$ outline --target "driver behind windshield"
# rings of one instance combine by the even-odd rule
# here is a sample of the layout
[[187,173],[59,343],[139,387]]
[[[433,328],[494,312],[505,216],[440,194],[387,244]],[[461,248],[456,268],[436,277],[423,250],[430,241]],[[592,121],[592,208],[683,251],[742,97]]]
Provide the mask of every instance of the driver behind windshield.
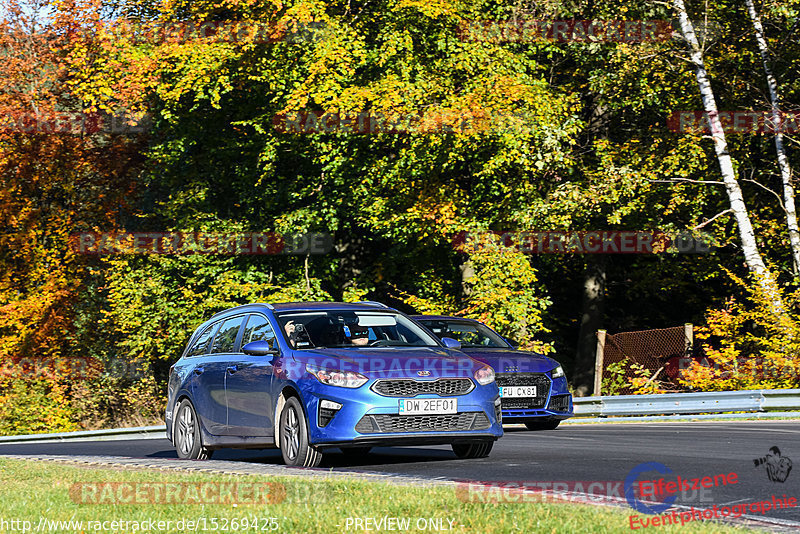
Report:
[[353,346],[366,346],[369,342],[369,329],[366,327],[358,325],[345,325],[343,329],[345,337]]

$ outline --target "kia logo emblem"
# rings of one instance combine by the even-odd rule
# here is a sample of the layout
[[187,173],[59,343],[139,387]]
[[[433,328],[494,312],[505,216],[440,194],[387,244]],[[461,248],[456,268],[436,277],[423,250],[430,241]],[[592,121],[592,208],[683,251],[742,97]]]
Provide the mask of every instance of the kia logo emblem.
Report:
[[426,371],[418,371],[417,374],[422,377],[425,376],[429,376],[431,375],[430,371],[424,370]]

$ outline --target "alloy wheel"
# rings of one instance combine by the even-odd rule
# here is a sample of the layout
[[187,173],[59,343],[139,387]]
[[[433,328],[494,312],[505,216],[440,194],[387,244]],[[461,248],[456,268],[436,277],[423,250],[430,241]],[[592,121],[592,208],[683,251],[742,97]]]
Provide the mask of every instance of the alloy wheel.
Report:
[[297,457],[299,446],[299,418],[294,408],[295,407],[289,407],[284,428],[283,437],[285,450],[288,457],[293,460]]

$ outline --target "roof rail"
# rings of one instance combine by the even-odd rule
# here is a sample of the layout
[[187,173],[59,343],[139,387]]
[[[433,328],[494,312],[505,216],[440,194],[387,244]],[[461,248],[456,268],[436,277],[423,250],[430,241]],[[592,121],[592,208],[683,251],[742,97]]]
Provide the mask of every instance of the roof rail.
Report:
[[210,320],[217,316],[234,310],[255,306],[263,306],[269,309],[274,310],[274,305],[267,303],[261,303],[255,302],[257,303],[250,303],[237,306],[220,311],[214,314],[209,320]]
[[357,302],[360,304],[364,304],[379,307],[385,308],[389,308],[389,306],[383,303],[375,301],[366,300],[365,301],[361,301]]

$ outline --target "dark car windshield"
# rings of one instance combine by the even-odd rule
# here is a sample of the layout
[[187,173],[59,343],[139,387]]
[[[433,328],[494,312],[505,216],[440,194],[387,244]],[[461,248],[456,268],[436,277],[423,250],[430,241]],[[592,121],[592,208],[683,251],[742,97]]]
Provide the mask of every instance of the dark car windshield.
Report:
[[460,342],[463,348],[508,348],[508,344],[498,335],[483,324],[477,323],[470,321],[422,319],[418,321],[429,329],[440,338],[449,337],[454,339]]
[[434,347],[439,346],[436,340],[412,321],[402,315],[389,312],[320,310],[312,311],[285,312],[276,315],[289,345],[294,348],[301,349],[349,347],[347,348],[374,347]]

